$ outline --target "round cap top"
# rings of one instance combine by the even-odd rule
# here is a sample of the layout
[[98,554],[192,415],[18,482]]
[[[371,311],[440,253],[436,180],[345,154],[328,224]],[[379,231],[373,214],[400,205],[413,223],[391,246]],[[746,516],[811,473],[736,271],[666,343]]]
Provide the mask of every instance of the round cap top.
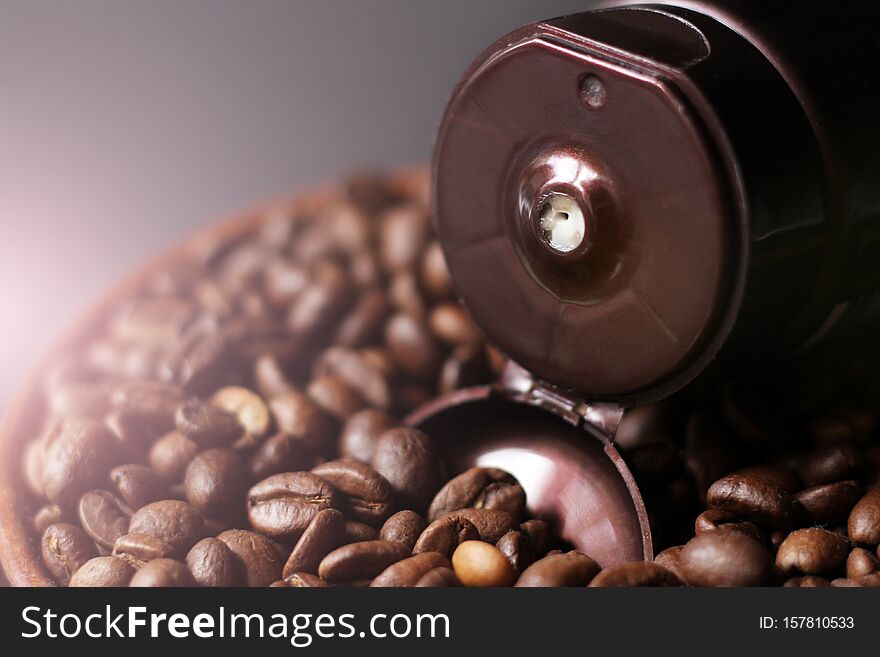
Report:
[[731,170],[723,158],[723,134],[686,79],[639,56],[631,58],[546,24],[534,24],[502,38],[473,65],[452,96],[438,135],[433,168],[436,227],[459,295],[489,339],[514,360],[540,378],[592,397],[628,401],[660,398],[685,384],[712,359],[727,333],[738,301],[740,216],[732,199]]

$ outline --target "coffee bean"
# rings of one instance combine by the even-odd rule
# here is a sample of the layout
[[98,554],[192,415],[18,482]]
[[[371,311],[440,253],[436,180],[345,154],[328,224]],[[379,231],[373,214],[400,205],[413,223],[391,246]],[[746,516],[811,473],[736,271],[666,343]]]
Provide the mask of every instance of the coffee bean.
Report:
[[236,452],[227,448],[212,448],[204,451],[195,456],[187,468],[184,479],[186,497],[190,504],[206,516],[217,517],[235,517],[243,511],[242,496],[246,485],[244,464]]
[[235,414],[221,409],[213,404],[196,399],[189,399],[179,406],[175,415],[175,423],[178,431],[202,447],[216,447],[229,445],[242,436],[244,429]]
[[289,391],[270,399],[269,404],[272,415],[279,430],[297,440],[309,450],[319,453],[325,453],[330,449],[336,436],[337,422],[334,418],[313,401],[304,395],[294,391]]
[[74,525],[66,523],[59,523],[48,526],[42,536],[41,543],[41,554],[45,565],[61,586],[67,586],[73,574],[84,564],[98,554],[95,545],[89,536],[80,528]]
[[144,563],[156,559],[170,557],[174,552],[172,547],[156,537],[145,534],[128,533],[119,537],[114,543],[112,555],[125,558],[138,567]]
[[240,567],[245,574],[246,585],[250,587],[265,587],[280,578],[283,564],[283,560],[270,541],[266,537],[251,531],[235,529],[223,532],[216,537],[225,544],[237,559]]
[[787,573],[797,572],[809,575],[831,573],[843,567],[849,551],[849,546],[846,538],[821,528],[807,528],[794,531],[785,539],[778,549],[776,557],[776,565],[782,572]]
[[856,581],[859,586],[869,588],[880,588],[880,573],[872,573],[859,577]]
[[741,532],[760,542],[764,541],[764,535],[760,528],[752,522],[743,520],[731,513],[717,509],[708,509],[698,516],[695,522],[695,534],[698,535],[705,532],[718,529],[733,530]]
[[292,384],[287,375],[284,368],[277,357],[270,353],[264,353],[257,357],[254,363],[254,372],[253,377],[259,392],[263,397],[268,399],[276,395],[282,394],[292,389]]
[[495,545],[507,558],[516,573],[520,573],[531,564],[534,559],[528,538],[518,531],[510,531],[502,536]]
[[390,541],[374,540],[348,544],[334,550],[322,559],[317,574],[329,582],[334,583],[368,579],[372,579],[392,564],[410,556],[410,552],[405,545]]
[[453,569],[448,567],[439,567],[431,570],[426,573],[416,582],[415,587],[459,587],[461,584]]
[[861,584],[854,580],[847,578],[836,578],[830,582],[830,586],[833,587],[847,588],[852,587],[861,587]]
[[451,512],[446,516],[452,516],[456,518],[470,521],[477,529],[481,540],[494,544],[505,534],[516,528],[517,523],[509,513],[500,510],[484,508],[473,509],[467,508]]
[[472,540],[461,543],[454,552],[451,561],[456,576],[464,586],[473,587],[486,587],[509,586],[516,580],[517,574],[504,553],[495,546],[485,542]]
[[307,396],[326,412],[342,421],[364,407],[366,403],[357,391],[340,378],[328,375],[316,378],[309,383],[306,389]]
[[114,408],[122,414],[128,420],[141,423],[149,426],[159,433],[169,431],[174,425],[174,416],[177,408],[184,399],[183,391],[176,385],[159,381],[144,380],[126,382],[118,386],[112,393],[112,401]]
[[857,481],[840,481],[833,483],[816,485],[798,492],[795,497],[813,521],[818,524],[830,524],[844,521],[861,495],[861,489]]
[[236,416],[238,422],[244,430],[246,440],[248,444],[257,444],[269,432],[271,421],[268,407],[257,394],[241,386],[228,386],[216,391],[211,398],[211,403],[215,406]]
[[846,576],[851,579],[856,579],[862,576],[871,574],[880,570],[880,560],[873,554],[867,550],[856,547],[849,554],[846,561]]
[[680,554],[684,546],[679,545],[667,548],[655,556],[654,563],[665,568],[674,574],[681,582],[686,581],[681,571],[679,561]]
[[442,249],[438,241],[434,240],[428,245],[423,253],[420,270],[420,278],[422,285],[427,292],[436,299],[450,298],[454,296],[454,290]]
[[314,271],[312,285],[303,291],[290,307],[286,320],[286,324],[293,334],[305,338],[315,335],[331,324],[345,313],[353,295],[354,289],[348,276],[336,266],[327,264]]
[[42,489],[49,501],[71,506],[84,493],[103,484],[109,471],[116,459],[118,451],[117,443],[110,432],[101,424],[93,420],[78,419],[64,421],[46,444],[41,472]]
[[426,313],[426,305],[419,288],[417,277],[413,271],[403,270],[393,274],[388,285],[388,299],[394,309],[417,318],[423,318]]
[[99,556],[91,559],[82,565],[72,576],[69,583],[70,587],[127,587],[135,571],[134,567],[123,558],[114,556]]
[[527,538],[532,551],[533,558],[539,558],[544,556],[554,545],[554,536],[553,531],[549,524],[545,521],[540,519],[531,519],[524,522],[520,525],[520,530]]
[[[329,377],[341,380],[363,400],[373,407],[381,409],[389,409],[391,402],[391,393],[386,374],[375,362],[358,352],[338,347],[333,347],[324,351],[317,359],[314,366],[314,376],[318,379]],[[354,413],[345,414],[346,418]]]
[[330,584],[316,575],[308,573],[294,573],[283,579],[273,582],[269,587],[285,587],[308,588],[322,588],[329,587]]
[[800,485],[798,477],[790,468],[769,464],[764,464],[760,465],[754,465],[737,470],[734,474],[758,477],[769,480],[784,490],[789,493],[793,493],[800,489]]
[[302,441],[287,433],[281,432],[275,434],[260,444],[249,460],[248,471],[253,480],[262,480],[274,474],[310,469],[315,463],[315,455]]
[[346,520],[345,527],[346,536],[345,543],[350,543],[375,540],[379,539],[378,533],[374,527],[361,522]]
[[388,211],[381,217],[379,227],[379,252],[382,265],[386,271],[391,272],[412,268],[416,264],[429,236],[429,220],[423,209],[416,204],[398,206]]
[[345,516],[335,509],[325,509],[316,514],[295,545],[286,562],[282,574],[285,578],[296,573],[316,573],[321,560],[330,552],[345,543],[346,539]]
[[606,568],[596,575],[589,583],[589,587],[649,587],[680,586],[681,582],[673,572],[662,566],[651,562],[628,562]]
[[116,466],[110,472],[109,478],[117,494],[131,507],[136,509],[150,503],[167,497],[167,485],[157,473],[145,465],[134,463]]
[[830,587],[831,583],[827,579],[816,576],[806,576],[804,577],[796,577],[790,578],[784,582],[783,586],[789,588],[821,588]]
[[195,544],[186,555],[186,563],[195,581],[199,586],[208,587],[230,587],[243,585],[245,581],[243,566],[237,555],[232,552],[225,542],[215,538],[204,538]]
[[434,498],[428,511],[428,519],[432,521],[452,511],[467,508],[484,509],[493,509],[508,512],[515,520],[521,516],[525,507],[525,492],[514,477],[505,471],[495,468],[473,467],[457,476],[445,484]]
[[579,587],[586,586],[601,570],[599,564],[582,552],[574,550],[566,553],[549,554],[541,559],[533,563],[520,575],[515,584],[516,587]]
[[442,358],[439,346],[423,321],[408,313],[396,313],[387,323],[385,329],[385,341],[394,364],[409,376],[417,380],[428,381],[435,377]]
[[161,437],[150,449],[148,459],[149,466],[159,475],[168,482],[178,482],[183,478],[186,468],[199,451],[197,444],[177,431],[172,431]]
[[381,524],[390,514],[393,509],[391,486],[385,478],[368,465],[355,461],[340,460],[325,462],[312,469],[312,473],[331,484],[340,496],[340,506],[349,518],[375,526]]
[[800,477],[806,487],[829,483],[847,479],[853,479],[862,465],[863,460],[861,452],[850,444],[836,444],[818,447],[804,457],[799,468]]
[[713,483],[707,494],[707,502],[711,507],[723,510],[775,528],[787,528],[793,526],[797,520],[800,511],[796,501],[780,486],[771,480],[751,474],[736,474],[726,476]]
[[379,533],[379,537],[383,540],[399,542],[407,546],[412,550],[421,534],[426,528],[426,524],[423,518],[413,511],[408,510],[404,510],[396,513],[389,517],[382,526]]
[[110,331],[114,338],[122,342],[167,344],[176,340],[180,332],[192,316],[192,307],[186,302],[172,298],[153,298],[151,299],[140,299],[126,303],[118,309],[111,320]]
[[293,541],[298,539],[317,513],[325,509],[332,508],[336,502],[336,492],[331,485],[319,477],[309,472],[295,472],[273,475],[253,486],[248,493],[247,502],[249,520],[254,528],[270,537]]
[[365,409],[351,416],[344,425],[339,438],[339,450],[342,457],[352,459],[366,463],[371,462],[374,452],[376,442],[380,435],[397,424],[391,416],[381,410],[373,409]]
[[42,535],[50,525],[61,523],[69,523],[75,520],[72,514],[58,504],[49,503],[40,507],[33,517],[33,525],[38,534]]
[[678,561],[680,570],[688,584],[696,586],[758,586],[768,582],[772,572],[771,554],[759,543],[745,534],[737,531],[709,531],[692,538],[680,551]]
[[435,337],[439,340],[453,346],[459,346],[478,343],[482,340],[479,330],[467,312],[457,303],[450,302],[439,304],[433,308],[429,316],[428,321],[431,330]]
[[412,553],[431,552],[438,552],[449,558],[460,544],[466,541],[480,539],[480,534],[478,529],[471,521],[456,514],[451,513],[429,524],[420,535],[412,549]]
[[169,558],[159,558],[148,562],[135,573],[130,582],[129,587],[194,587],[196,584],[185,563]]
[[848,534],[851,539],[856,542],[874,546],[880,544],[880,486],[875,486],[863,495],[853,507],[848,517]]
[[162,500],[147,505],[135,512],[131,519],[129,533],[147,534],[159,539],[171,547],[176,555],[183,556],[198,541],[205,536],[206,530],[203,518],[199,512],[190,504],[177,500]]
[[274,258],[264,267],[263,274],[265,295],[268,301],[276,308],[280,310],[287,308],[294,299],[308,288],[309,278],[307,269],[282,258]]
[[376,443],[371,466],[389,482],[400,505],[418,512],[425,509],[442,484],[444,473],[443,463],[430,438],[418,429],[401,427],[388,430],[380,436]]
[[[335,343],[345,347],[358,347],[376,340],[380,335],[386,318],[389,312],[389,303],[384,293],[378,289],[369,289],[361,295],[351,311],[339,325],[335,335]],[[361,277],[369,285],[372,281],[372,271],[362,272]],[[364,263],[369,267],[371,261]]]
[[450,568],[450,560],[445,556],[435,552],[424,552],[401,560],[389,566],[371,581],[370,587],[413,587],[420,581],[422,577],[435,568],[443,567]]
[[123,501],[112,493],[105,490],[94,490],[85,493],[80,499],[78,506],[78,514],[81,525],[96,544],[108,550],[112,549],[117,539],[128,532],[133,510]]

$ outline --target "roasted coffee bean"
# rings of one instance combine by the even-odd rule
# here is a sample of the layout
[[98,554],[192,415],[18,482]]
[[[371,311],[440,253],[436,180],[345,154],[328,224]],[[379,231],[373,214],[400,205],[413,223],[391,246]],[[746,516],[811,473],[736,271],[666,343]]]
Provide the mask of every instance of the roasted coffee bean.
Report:
[[848,534],[851,540],[873,546],[880,544],[880,486],[874,486],[856,503],[849,514],[848,523]]
[[280,310],[287,308],[292,301],[308,287],[309,277],[307,269],[296,265],[287,260],[280,258],[273,258],[264,268],[263,275],[265,295],[270,304]]
[[772,573],[772,563],[770,553],[759,543],[745,534],[737,531],[709,531],[692,538],[680,551],[678,561],[680,570],[688,584],[696,586],[757,586],[767,583]]
[[442,365],[438,388],[441,393],[447,393],[462,388],[475,386],[487,383],[494,379],[486,354],[486,350],[480,345],[464,345],[454,349]]
[[288,391],[269,400],[269,406],[278,429],[299,441],[308,449],[318,453],[325,453],[330,449],[336,436],[337,422],[334,418],[317,404],[306,396],[294,391]]
[[457,303],[449,302],[437,305],[432,310],[428,319],[429,327],[436,338],[441,341],[453,346],[459,346],[478,343],[482,340],[479,330],[467,312]]
[[817,524],[830,524],[844,521],[861,495],[861,490],[857,481],[839,481],[834,483],[816,485],[801,491],[795,495],[796,499],[806,511],[810,518]]
[[446,515],[470,521],[477,529],[481,540],[494,544],[505,534],[512,530],[517,528],[517,524],[513,517],[505,511],[485,508],[473,509],[467,508],[451,512]]
[[458,587],[462,584],[451,567],[439,567],[431,570],[426,573],[416,582],[415,587]]
[[422,577],[435,568],[443,567],[450,568],[450,560],[445,556],[435,552],[423,552],[397,562],[389,566],[373,579],[370,585],[372,587],[414,587]]
[[806,576],[804,577],[796,577],[790,578],[784,582],[783,586],[790,588],[819,588],[830,587],[831,583],[827,579],[816,576]]
[[540,519],[530,519],[520,524],[520,530],[528,539],[532,552],[533,558],[539,558],[544,556],[554,545],[553,531],[549,524],[545,521]]
[[589,584],[590,587],[651,587],[680,586],[681,582],[673,572],[662,566],[651,562],[628,562],[605,568],[592,579]]
[[199,586],[208,587],[227,587],[240,586],[245,583],[245,576],[244,567],[238,556],[232,552],[225,542],[215,538],[204,538],[195,544],[186,555],[186,563],[195,581]]
[[428,520],[432,521],[452,511],[467,508],[500,510],[509,513],[515,520],[520,518],[525,508],[525,492],[514,477],[505,471],[495,468],[473,467],[457,476],[445,484],[434,498],[428,511]]
[[331,586],[330,584],[316,575],[308,573],[294,573],[281,580],[274,581],[269,587],[285,587],[308,588],[322,588]]
[[126,382],[118,386],[112,393],[112,405],[126,419],[148,425],[160,433],[170,430],[174,425],[174,416],[177,408],[184,399],[183,391],[176,385],[159,381],[144,380]]
[[254,370],[253,377],[259,392],[266,399],[282,394],[293,388],[292,384],[287,375],[284,368],[277,357],[270,353],[264,353],[257,357],[254,363]]
[[253,480],[261,480],[278,473],[306,470],[312,467],[315,462],[315,455],[302,441],[287,433],[281,432],[275,434],[263,442],[251,456],[248,465],[248,471]]
[[242,440],[248,445],[256,445],[268,432],[271,426],[271,420],[268,407],[257,394],[241,386],[228,386],[216,391],[211,398],[211,404],[235,416],[246,434]]
[[[382,329],[390,308],[387,297],[381,290],[371,289],[362,293],[352,310],[340,323],[335,334],[335,342],[344,347],[358,347],[372,341],[376,341],[381,334]],[[362,276],[369,285],[372,276],[372,272],[362,272]]]
[[353,285],[347,275],[339,267],[328,264],[314,273],[312,285],[303,291],[292,304],[286,318],[286,324],[294,335],[306,338],[313,336],[332,323],[345,313],[354,293]]
[[389,482],[400,505],[418,512],[426,508],[442,484],[444,475],[443,463],[430,438],[418,429],[401,427],[389,430],[382,434],[376,442],[371,466]]
[[389,272],[410,269],[416,264],[429,236],[429,221],[424,209],[415,204],[397,206],[389,210],[381,217],[379,225],[379,251],[381,263],[384,269]]
[[129,587],[194,587],[196,584],[185,563],[169,558],[159,558],[150,561],[137,570],[130,582]]
[[334,550],[324,557],[320,563],[318,571],[319,576],[331,583],[348,582],[356,580],[372,579],[392,564],[410,556],[410,551],[405,545],[390,541],[374,540],[348,544]]
[[408,313],[397,313],[387,323],[385,329],[385,341],[394,364],[409,376],[422,381],[430,381],[435,377],[442,358],[440,348],[436,341],[423,321]]
[[115,467],[110,472],[109,478],[117,494],[132,508],[136,509],[150,503],[167,497],[168,491],[166,483],[154,470],[142,464],[132,463]]
[[478,529],[471,521],[456,514],[452,513],[438,519],[428,525],[420,535],[412,549],[412,553],[431,552],[438,552],[449,558],[460,544],[466,541],[480,539],[480,534]]
[[117,458],[118,444],[107,428],[99,422],[83,419],[64,420],[50,437],[45,446],[41,472],[42,489],[49,501],[65,505],[73,505],[83,493],[104,484],[108,473]]
[[248,518],[254,528],[270,537],[291,541],[297,540],[318,512],[335,506],[337,499],[337,493],[331,485],[319,477],[309,472],[296,472],[273,475],[253,486],[248,493],[247,498]]
[[681,552],[684,546],[679,545],[670,547],[662,551],[655,556],[654,563],[665,568],[674,574],[681,582],[686,581],[680,569],[679,558]]
[[799,468],[800,477],[806,487],[829,483],[852,478],[857,475],[862,465],[863,460],[861,452],[850,444],[836,444],[818,447],[804,457]]
[[356,412],[366,406],[366,403],[357,391],[340,378],[328,375],[316,378],[309,383],[306,389],[307,396],[326,412],[343,421]]
[[80,524],[97,545],[108,550],[112,549],[117,539],[128,532],[133,510],[123,501],[112,493],[105,490],[94,490],[85,493],[80,499],[78,506],[78,513]]
[[404,510],[396,513],[389,517],[382,526],[379,533],[379,537],[383,540],[394,541],[404,544],[412,550],[421,534],[426,529],[426,524],[423,518],[415,512],[408,510]]
[[244,430],[236,414],[223,410],[215,405],[196,399],[189,399],[179,406],[175,415],[175,423],[178,431],[202,447],[217,447],[230,445],[242,436]]
[[187,468],[184,479],[186,498],[194,507],[206,516],[215,517],[229,516],[234,517],[243,511],[243,494],[246,484],[244,463],[234,450],[226,448],[212,448],[204,451],[195,456]]
[[286,561],[282,574],[285,578],[295,573],[316,573],[321,560],[330,552],[346,542],[346,523],[344,515],[335,509],[325,509],[316,514],[297,542]]
[[192,506],[185,502],[177,500],[163,500],[146,505],[134,513],[131,519],[129,533],[145,534],[155,537],[167,544],[173,549],[175,555],[182,556],[198,541],[204,537],[206,533],[204,520],[200,513]]
[[792,496],[780,486],[769,479],[749,474],[736,474],[726,476],[713,483],[707,494],[707,502],[711,507],[723,510],[775,528],[788,528],[794,525],[798,518],[800,510]]
[[851,579],[856,579],[862,576],[871,574],[880,570],[880,560],[873,554],[867,550],[856,547],[849,554],[846,561],[846,576]]
[[733,530],[739,531],[760,542],[764,540],[764,535],[760,528],[754,523],[750,521],[743,520],[731,513],[717,509],[708,509],[698,516],[695,522],[695,534],[698,535],[704,532],[718,529]]
[[128,533],[119,537],[114,544],[112,554],[126,559],[138,566],[154,559],[169,557],[174,553],[173,548],[156,537],[145,534]]
[[[391,404],[391,393],[386,374],[379,365],[361,353],[338,347],[333,347],[326,350],[317,358],[314,368],[315,379],[330,377],[341,380],[363,400],[373,407],[381,409],[388,409]],[[346,418],[354,413],[347,413]]]
[[586,586],[601,570],[599,564],[582,552],[573,550],[566,553],[549,554],[531,565],[520,575],[515,584],[516,587],[579,587]]
[[510,531],[502,536],[495,545],[507,558],[516,573],[519,574],[529,566],[534,559],[529,540],[521,532],[515,531]]
[[75,572],[88,561],[97,556],[97,549],[91,538],[79,527],[66,523],[59,523],[48,526],[42,536],[41,543],[41,553],[43,561],[50,572],[62,586],[66,586]]
[[771,464],[763,464],[746,467],[738,470],[733,474],[758,477],[766,479],[774,483],[788,493],[793,493],[800,489],[798,476],[789,468]]
[[250,587],[265,587],[280,578],[283,565],[283,560],[271,542],[266,537],[251,531],[235,529],[223,532],[216,537],[224,543],[236,557],[240,567],[245,574],[245,584]]
[[403,270],[393,274],[388,285],[388,298],[393,307],[397,310],[417,318],[423,318],[426,313],[426,305],[419,288],[417,277],[413,271]]
[[346,536],[345,543],[350,543],[377,540],[379,537],[377,530],[373,527],[364,523],[355,521],[347,520],[345,526]]
[[847,558],[849,547],[846,538],[836,533],[820,528],[807,528],[794,531],[785,539],[778,549],[776,557],[776,565],[784,573],[800,572],[807,575],[832,573],[842,568]]
[[170,298],[140,299],[123,304],[115,313],[110,324],[110,332],[113,337],[123,342],[167,344],[176,340],[180,332],[192,316],[193,310],[190,304],[178,299]]
[[70,578],[69,586],[74,587],[127,587],[135,571],[134,567],[126,560],[120,557],[112,556],[99,556],[91,559],[81,566]]
[[435,240],[426,247],[422,257],[420,272],[420,278],[422,285],[427,292],[436,299],[450,298],[454,296],[454,290],[442,249],[439,242]]
[[161,437],[152,447],[149,452],[148,461],[150,467],[168,482],[179,482],[183,477],[187,466],[200,450],[197,444],[177,431],[172,431]]
[[453,569],[457,577],[464,586],[473,587],[487,587],[510,586],[516,580],[517,574],[505,554],[495,546],[485,542],[472,540],[461,543],[456,549],[451,559]]
[[33,525],[38,534],[42,535],[49,526],[53,524],[75,522],[74,516],[66,509],[57,504],[50,503],[40,507],[34,515],[33,520]]
[[339,502],[348,517],[360,522],[376,526],[381,524],[390,514],[393,509],[391,486],[384,477],[367,465],[356,461],[337,460],[323,463],[312,469],[312,473],[331,484],[340,496]]
[[397,424],[393,418],[383,411],[376,409],[365,409],[351,416],[344,425],[339,438],[339,450],[342,457],[368,463],[372,460],[376,443],[380,435]]

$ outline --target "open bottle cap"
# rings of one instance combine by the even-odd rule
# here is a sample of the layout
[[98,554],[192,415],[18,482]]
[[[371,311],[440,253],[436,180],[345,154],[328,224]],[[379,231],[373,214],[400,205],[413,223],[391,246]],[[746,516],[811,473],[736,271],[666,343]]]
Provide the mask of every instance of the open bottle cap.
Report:
[[[529,25],[502,38],[473,64],[451,96],[437,139],[434,164],[435,223],[458,294],[491,342],[537,378],[589,398],[628,404],[662,398],[682,387],[708,364],[727,336],[740,300],[744,277],[741,208],[737,201],[735,166],[725,152],[725,137],[716,116],[682,70],[708,53],[708,44],[695,28],[662,12],[618,10]],[[576,28],[589,24],[590,39]]]

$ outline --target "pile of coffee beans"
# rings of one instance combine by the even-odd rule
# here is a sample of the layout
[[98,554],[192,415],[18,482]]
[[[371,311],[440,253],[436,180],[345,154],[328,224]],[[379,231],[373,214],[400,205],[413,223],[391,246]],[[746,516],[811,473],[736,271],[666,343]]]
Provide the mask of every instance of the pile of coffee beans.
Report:
[[728,586],[732,585],[873,586],[880,584],[880,449],[872,406],[852,395],[837,405],[797,407],[777,401],[784,396],[751,382],[696,385],[669,401],[627,412],[615,438],[640,487],[650,516],[657,560],[601,568],[590,556],[563,546],[547,521],[527,517],[525,491],[511,474],[491,467],[448,473],[441,452],[425,433],[401,425],[407,412],[444,392],[496,380],[505,359],[485,343],[466,311],[456,303],[442,251],[431,234],[425,174],[388,178],[362,177],[269,212],[241,234],[211,233],[150,278],[47,376],[43,430],[25,448],[22,474],[33,495],[33,534],[46,567],[60,585],[81,586]]

